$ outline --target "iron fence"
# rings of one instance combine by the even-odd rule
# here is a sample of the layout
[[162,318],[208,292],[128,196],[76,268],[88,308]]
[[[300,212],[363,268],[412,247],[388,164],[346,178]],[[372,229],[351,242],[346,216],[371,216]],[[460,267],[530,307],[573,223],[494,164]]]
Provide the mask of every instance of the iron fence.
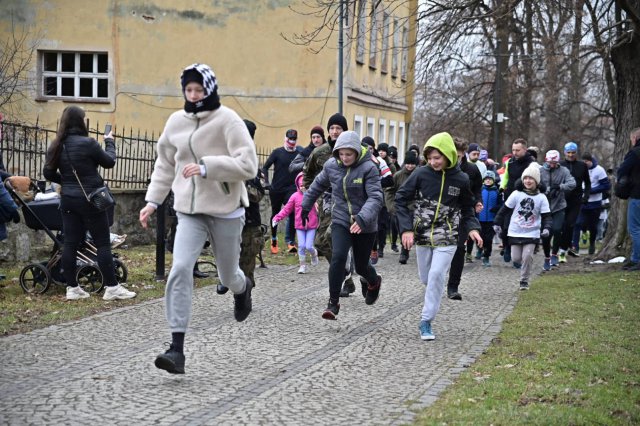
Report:
[[[150,133],[123,129],[119,130],[114,127],[113,132],[115,136],[117,160],[115,168],[109,169],[101,169],[100,174],[112,189],[127,190],[145,190],[152,172],[156,154],[155,145],[157,141],[155,133]],[[0,140],[0,147],[3,163],[7,172],[13,175],[22,175],[38,180],[45,180],[42,171],[49,142],[55,138],[56,131],[33,126],[8,122],[0,122],[1,135]],[[265,162],[269,155],[271,149],[258,147],[257,151],[260,167]],[[98,141],[102,141],[104,135],[100,130],[90,129],[89,134]],[[100,123],[95,126],[100,129]]]

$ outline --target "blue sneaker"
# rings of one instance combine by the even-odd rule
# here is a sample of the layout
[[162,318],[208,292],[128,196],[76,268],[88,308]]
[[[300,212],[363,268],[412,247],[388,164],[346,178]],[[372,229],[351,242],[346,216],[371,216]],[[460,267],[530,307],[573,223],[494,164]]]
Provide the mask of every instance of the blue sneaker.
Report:
[[422,341],[423,340],[434,340],[435,336],[432,331],[430,322],[426,321],[421,321],[419,327]]
[[549,257],[544,259],[543,270],[546,271],[550,271],[551,269],[551,265]]
[[559,259],[558,255],[551,255],[550,260],[550,265],[551,267],[555,267],[559,265]]
[[486,267],[491,267],[491,263],[489,258],[487,257],[483,257],[483,266]]

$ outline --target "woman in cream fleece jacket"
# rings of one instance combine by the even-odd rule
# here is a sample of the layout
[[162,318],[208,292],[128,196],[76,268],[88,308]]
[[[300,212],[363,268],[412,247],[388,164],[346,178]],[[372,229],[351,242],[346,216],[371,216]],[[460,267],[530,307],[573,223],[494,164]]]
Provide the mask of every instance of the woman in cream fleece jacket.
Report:
[[184,110],[177,111],[170,116],[157,145],[157,157],[145,199],[148,203],[140,212],[140,224],[145,227],[150,216],[172,190],[174,194],[174,209],[177,213],[178,223],[174,244],[173,261],[165,292],[166,315],[172,334],[172,343],[168,351],[156,357],[155,366],[174,374],[184,374],[184,337],[190,318],[193,287],[193,268],[205,242],[209,237],[216,261],[220,283],[233,291],[235,304],[234,312],[237,322],[246,319],[252,309],[251,296],[252,285],[239,268],[241,233],[244,223],[245,209],[249,204],[244,181],[253,178],[257,173],[257,158],[254,144],[242,119],[232,110],[220,104],[215,76],[212,70],[205,64],[192,64],[183,71],[181,81],[185,102]]

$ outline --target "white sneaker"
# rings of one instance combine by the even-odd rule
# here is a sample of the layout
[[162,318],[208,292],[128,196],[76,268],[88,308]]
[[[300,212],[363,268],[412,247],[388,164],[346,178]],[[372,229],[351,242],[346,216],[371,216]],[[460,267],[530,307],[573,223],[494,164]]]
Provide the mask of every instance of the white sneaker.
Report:
[[136,293],[128,290],[124,287],[119,284],[115,286],[110,286],[106,287],[103,298],[103,300],[129,299],[135,297]]
[[300,267],[298,271],[298,274],[306,274],[306,265],[304,264],[302,265],[300,265]]
[[74,287],[68,286],[66,288],[66,299],[69,300],[76,300],[90,297],[90,295],[79,286]]
[[317,249],[316,251],[314,248],[314,251],[312,255],[311,256],[311,265],[313,266],[317,266],[319,262],[318,255]]

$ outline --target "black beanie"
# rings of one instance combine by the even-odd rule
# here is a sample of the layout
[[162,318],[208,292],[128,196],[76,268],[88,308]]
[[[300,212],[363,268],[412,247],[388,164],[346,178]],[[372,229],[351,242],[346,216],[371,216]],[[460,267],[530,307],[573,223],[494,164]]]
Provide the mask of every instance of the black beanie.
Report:
[[389,145],[386,143],[380,143],[378,146],[378,151],[383,151],[388,153],[389,151]]
[[202,75],[194,68],[190,68],[185,71],[182,76],[181,80],[182,90],[184,91],[187,84],[191,82],[196,82],[204,87]]
[[252,139],[253,139],[257,128],[255,124],[251,121],[247,119],[245,119],[243,120],[247,128]]
[[373,138],[369,136],[364,136],[366,137],[362,138],[362,143],[374,148],[376,147],[376,144]]
[[346,118],[341,114],[340,113],[336,113],[330,117],[328,121],[327,130],[329,130],[332,125],[339,125],[342,129],[344,131],[349,131]]
[[409,151],[405,153],[404,164],[412,164],[417,165],[418,163],[418,158],[416,153],[412,150]]

